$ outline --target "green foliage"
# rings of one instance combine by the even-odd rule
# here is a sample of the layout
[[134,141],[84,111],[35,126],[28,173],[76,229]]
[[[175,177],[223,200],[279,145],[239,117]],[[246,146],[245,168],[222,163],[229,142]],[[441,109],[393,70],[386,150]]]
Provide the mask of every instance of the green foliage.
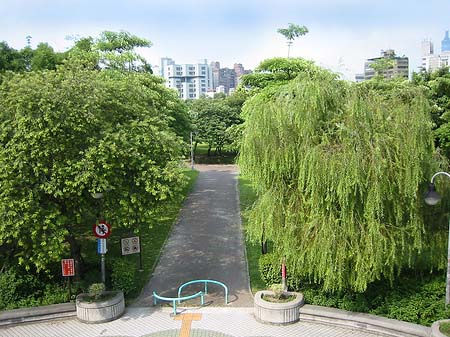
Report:
[[280,28],[276,31],[281,34],[289,41],[291,41],[298,37],[302,36],[308,33],[309,32],[306,26],[300,26],[295,24],[289,23],[289,24],[288,28]]
[[14,308],[35,306],[52,304],[65,302],[67,299],[68,293],[66,289],[47,277],[43,277],[43,275],[33,274],[22,269],[14,267],[16,268],[10,268],[0,273],[0,310],[14,309]]
[[241,107],[245,99],[228,98],[222,98],[212,99],[204,97],[190,102],[189,109],[195,132],[195,142],[208,143],[208,157],[212,148],[215,148],[218,155],[221,155],[225,146],[230,144],[234,141],[230,136],[240,136],[230,129],[232,126],[241,124],[242,120],[240,116]]
[[150,65],[149,66],[144,58],[135,52],[135,48],[151,47],[152,44],[149,40],[143,39],[124,31],[117,32],[109,31],[103,31],[95,44],[95,48],[99,49],[101,56],[101,65],[108,68],[132,71],[139,71],[152,73]]
[[[179,160],[185,145],[172,126],[175,120],[188,119],[182,104],[163,84],[161,79],[148,74],[107,70],[95,71],[70,62],[54,71],[16,74],[5,80],[0,87],[0,141],[2,148],[0,155],[0,163],[3,169],[0,175],[0,219],[0,247],[14,249],[19,264],[44,268],[71,250],[71,255],[79,258],[80,254],[75,235],[76,227],[94,222],[93,217],[101,210],[104,217],[116,227],[132,227],[131,220],[138,216],[144,222],[150,221],[157,205],[175,197],[183,186],[185,180]],[[106,192],[101,204],[94,203],[92,192]]]
[[315,66],[313,62],[311,61],[300,58],[273,58],[262,61],[253,73],[244,75],[242,76],[240,86],[242,86],[258,90],[272,85],[276,85],[278,86],[286,83],[302,73],[309,73],[313,74],[318,73],[321,71],[319,67]]
[[260,256],[259,261],[259,269],[261,276],[262,280],[266,283],[266,285],[276,284],[281,282],[281,261],[276,254],[265,254]]
[[450,73],[448,67],[444,67],[432,73],[429,73],[425,71],[413,74],[413,80],[415,84],[422,86],[427,89],[427,95],[430,102],[430,110],[435,130],[436,144],[449,159],[450,155]]
[[301,26],[291,23],[290,22],[288,28],[281,28],[276,31],[281,34],[287,39],[288,49],[288,57],[289,59],[290,47],[292,44],[294,39],[307,34],[309,32],[307,27],[305,26]]
[[111,280],[112,286],[114,290],[122,290],[125,295],[130,293],[135,290],[135,282],[134,280],[136,276],[136,265],[137,264],[123,258],[114,261],[112,265]]
[[274,298],[279,299],[281,298],[284,292],[284,288],[282,284],[278,283],[270,285],[269,289],[274,292]]
[[438,166],[433,157],[433,140],[426,99],[420,90],[410,87],[393,91],[389,94],[336,80],[336,75],[323,71],[315,73],[304,72],[284,86],[264,90],[247,101],[244,108],[246,117],[244,134],[239,161],[242,172],[251,179],[258,192],[258,201],[251,212],[247,229],[251,239],[257,243],[263,235],[274,244],[275,253],[286,258],[291,272],[300,278],[323,284],[324,289],[335,291],[342,289],[365,290],[368,284],[382,277],[392,278],[403,268],[420,264],[426,255],[429,268],[442,267],[441,250],[444,246],[443,227],[437,225],[425,232],[425,221],[420,190]]
[[94,299],[99,299],[103,294],[105,290],[105,284],[101,283],[94,283],[90,285],[88,291],[88,295]]
[[394,67],[395,63],[394,59],[385,57],[376,60],[369,65],[375,72],[377,76],[383,76],[383,74]]
[[444,322],[440,324],[440,332],[447,336],[450,336],[450,322]]

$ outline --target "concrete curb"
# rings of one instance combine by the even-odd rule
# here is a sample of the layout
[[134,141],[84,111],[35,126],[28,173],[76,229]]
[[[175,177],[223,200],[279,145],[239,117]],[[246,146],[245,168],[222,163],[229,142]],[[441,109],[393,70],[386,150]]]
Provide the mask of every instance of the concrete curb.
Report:
[[450,322],[449,318],[444,320],[442,320],[434,322],[431,327],[431,337],[446,337],[446,335],[440,332],[440,325],[441,323],[445,323]]
[[61,304],[56,304],[52,305],[29,308],[17,309],[1,312],[0,313],[0,327],[4,327],[24,323],[28,323],[52,320],[56,319],[67,318],[72,318],[76,317],[76,308],[75,303],[65,303]]
[[337,309],[311,305],[304,305],[300,310],[300,320],[318,322],[336,326],[340,326],[379,333],[385,336],[400,337],[427,337],[431,336],[431,328],[425,326],[382,317],[363,313],[358,313]]

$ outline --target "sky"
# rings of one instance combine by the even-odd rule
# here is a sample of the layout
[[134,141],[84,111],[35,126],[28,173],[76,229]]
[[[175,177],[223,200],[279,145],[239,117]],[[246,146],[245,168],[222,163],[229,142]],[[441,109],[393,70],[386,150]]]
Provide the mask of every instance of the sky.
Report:
[[242,63],[245,69],[253,69],[266,58],[287,56],[287,47],[285,38],[277,32],[277,28],[287,28],[289,23],[305,25],[310,33],[295,40],[290,51],[291,57],[301,57],[312,60],[319,65],[340,73],[347,79],[353,79],[356,73],[362,73],[366,59],[380,56],[381,50],[394,49],[397,55],[409,57],[410,70],[417,70],[421,56],[421,43],[425,38],[434,41],[435,53],[439,51],[446,30],[450,30],[450,0],[378,0],[374,1],[352,0],[227,0],[220,1],[194,0],[128,0],[124,1],[106,0],[0,0],[0,41],[5,41],[13,48],[20,49],[26,46],[26,36],[32,36],[31,45],[34,49],[39,42],[46,42],[58,51],[65,51],[73,45],[73,39],[88,36],[97,37],[104,30],[119,31],[123,30],[151,41],[152,47],[139,50],[151,65],[159,65],[161,57],[170,57],[178,63],[196,63],[200,60],[219,61],[222,67],[233,67],[234,63]]

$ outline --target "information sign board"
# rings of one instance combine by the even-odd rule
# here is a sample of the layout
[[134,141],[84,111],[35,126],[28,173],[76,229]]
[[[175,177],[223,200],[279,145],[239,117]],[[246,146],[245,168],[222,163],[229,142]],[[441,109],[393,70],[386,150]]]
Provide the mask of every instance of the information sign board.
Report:
[[62,276],[66,277],[75,275],[74,260],[75,259],[62,259],[61,262],[62,272]]
[[124,238],[121,239],[121,245],[122,255],[127,255],[131,254],[140,253],[140,241],[138,236],[134,237]]

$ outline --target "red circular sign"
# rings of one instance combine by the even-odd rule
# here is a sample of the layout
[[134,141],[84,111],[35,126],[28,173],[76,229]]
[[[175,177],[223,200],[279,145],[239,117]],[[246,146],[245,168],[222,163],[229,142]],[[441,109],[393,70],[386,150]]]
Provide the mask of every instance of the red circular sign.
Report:
[[94,235],[98,238],[107,238],[110,236],[111,232],[111,226],[105,221],[98,221],[100,222],[93,225],[93,229]]

